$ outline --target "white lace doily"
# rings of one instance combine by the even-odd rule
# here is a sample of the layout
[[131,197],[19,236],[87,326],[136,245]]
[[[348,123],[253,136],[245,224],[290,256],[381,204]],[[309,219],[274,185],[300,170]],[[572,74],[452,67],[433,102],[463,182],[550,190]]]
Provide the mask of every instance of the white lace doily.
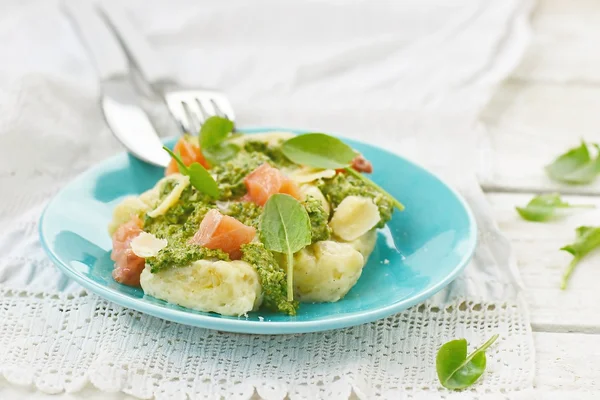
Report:
[[[98,106],[99,89],[91,63],[56,0],[4,1],[0,23],[0,174],[0,372],[9,382],[34,385],[45,392],[76,392],[88,382],[105,391],[120,390],[141,398],[182,399],[248,399],[256,392],[265,399],[347,399],[351,392],[361,398],[483,397],[532,387],[534,358],[531,331],[508,241],[498,232],[481,192],[473,181],[460,179],[461,189],[477,217],[480,230],[477,254],[462,276],[426,303],[378,322],[340,330],[304,335],[263,336],[220,333],[171,323],[116,306],[84,291],[59,273],[43,253],[37,238],[37,222],[47,200],[77,174],[120,148],[106,128]],[[261,0],[250,6],[246,2],[146,1],[126,1],[134,25],[143,31],[166,59],[172,59],[176,76],[200,85],[221,87],[230,93],[242,125],[279,125],[330,130],[385,146],[424,163],[443,168],[447,175],[461,176],[475,166],[485,166],[485,155],[478,157],[474,149],[484,143],[476,130],[475,117],[496,82],[517,63],[524,46],[529,2],[514,0],[487,2],[477,0],[381,2],[300,2],[282,6],[280,1]],[[440,389],[435,372],[435,355],[441,343],[464,336],[474,347],[498,332],[500,339],[488,352],[488,368],[482,380],[462,394]],[[296,31],[294,21],[310,21],[310,27]],[[252,31],[246,21],[256,22]]]

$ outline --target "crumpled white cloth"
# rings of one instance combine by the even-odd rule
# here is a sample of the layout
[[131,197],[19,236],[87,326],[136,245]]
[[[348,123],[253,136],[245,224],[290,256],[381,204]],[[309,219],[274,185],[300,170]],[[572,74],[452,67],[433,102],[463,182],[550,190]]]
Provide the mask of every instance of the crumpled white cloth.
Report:
[[47,200],[79,172],[121,149],[104,124],[98,104],[99,87],[92,64],[57,1],[4,1],[0,25],[0,205],[0,371],[11,383],[32,384],[45,392],[77,391],[89,381],[102,390],[120,390],[141,398],[250,398],[255,391],[265,399],[299,398],[347,399],[352,391],[362,399],[385,398],[461,397],[440,388],[435,375],[434,356],[441,343],[462,336],[475,346],[498,332],[502,340],[489,352],[488,371],[472,391],[482,398],[490,394],[532,387],[534,354],[527,310],[519,290],[519,280],[508,242],[496,228],[484,198],[470,172],[486,173],[486,140],[475,118],[495,86],[518,62],[528,39],[527,17],[532,3],[517,0],[395,1],[312,1],[291,3],[270,0],[248,1],[122,1],[134,26],[142,31],[173,69],[173,76],[190,85],[219,88],[230,95],[240,126],[265,125],[326,131],[384,146],[441,172],[458,186],[478,218],[480,243],[472,263],[454,283],[422,305],[372,324],[330,332],[302,335],[260,336],[219,333],[170,323],[113,305],[85,291],[61,275],[44,255],[37,238],[37,221]]

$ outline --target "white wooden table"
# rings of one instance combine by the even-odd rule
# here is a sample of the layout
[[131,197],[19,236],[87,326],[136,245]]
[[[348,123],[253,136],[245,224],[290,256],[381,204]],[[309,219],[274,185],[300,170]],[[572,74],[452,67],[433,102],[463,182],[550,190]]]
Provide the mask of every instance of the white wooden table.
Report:
[[[541,0],[532,15],[533,41],[523,61],[511,77],[498,90],[480,118],[489,131],[492,148],[493,173],[483,183],[500,227],[512,241],[526,289],[537,353],[536,389],[532,392],[515,395],[517,399],[600,399],[600,254],[592,255],[579,265],[566,292],[559,288],[560,276],[571,257],[558,249],[573,240],[575,227],[582,225],[600,225],[600,179],[593,185],[581,187],[561,187],[548,180],[542,168],[556,155],[577,144],[580,138],[600,144],[600,18],[600,0]],[[598,209],[580,211],[558,221],[542,224],[523,221],[514,210],[515,205],[525,205],[534,194],[543,191],[558,191],[569,194],[567,201],[596,204]],[[0,379],[0,398],[57,399],[126,399],[125,395],[100,393],[92,389],[76,395],[47,396],[24,389],[15,389]]]
[[[592,0],[541,0],[532,15],[533,40],[521,64],[513,74],[498,90],[481,117],[488,130],[492,146],[493,175],[483,183],[500,227],[512,241],[526,289],[537,353],[536,398],[600,398],[600,285],[600,253],[593,254],[580,264],[565,292],[559,288],[561,274],[572,257],[558,248],[573,241],[576,227],[583,225],[600,225],[600,180],[593,185],[578,187],[562,187],[553,183],[544,175],[543,166],[570,147],[577,145],[580,138],[593,142],[600,142],[600,9],[600,2]],[[567,201],[596,204],[599,208],[578,213],[554,222],[540,224],[523,221],[514,210],[514,205],[525,205],[534,194],[545,191],[558,191],[572,194],[566,197]],[[572,393],[580,390],[590,391],[585,395]]]

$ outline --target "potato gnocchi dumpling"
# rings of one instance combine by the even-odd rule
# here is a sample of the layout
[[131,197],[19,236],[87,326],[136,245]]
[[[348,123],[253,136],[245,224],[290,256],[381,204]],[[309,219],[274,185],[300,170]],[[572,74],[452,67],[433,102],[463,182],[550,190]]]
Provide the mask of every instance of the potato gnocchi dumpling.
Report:
[[377,232],[374,228],[365,234],[354,240],[346,243],[351,245],[354,249],[361,253],[366,261],[373,251],[375,247],[377,239]]
[[295,296],[302,302],[334,302],[342,299],[354,285],[360,277],[365,260],[361,253],[350,244],[328,240],[318,242],[296,253],[294,257],[294,276]]
[[223,315],[240,316],[250,311],[258,309],[262,301],[261,288],[256,270],[249,264],[243,261],[221,261],[199,260],[186,267],[172,268],[152,274],[147,266],[142,273],[140,281],[144,292],[149,295],[166,301],[196,310],[208,312],[215,312]]
[[165,180],[170,179],[181,179],[178,177],[173,176],[169,177],[166,177],[158,181],[155,186],[138,196],[126,196],[114,209],[112,219],[108,227],[109,234],[112,236],[119,226],[128,222],[135,216],[142,216],[143,214],[151,212],[155,209],[160,198],[160,189]]

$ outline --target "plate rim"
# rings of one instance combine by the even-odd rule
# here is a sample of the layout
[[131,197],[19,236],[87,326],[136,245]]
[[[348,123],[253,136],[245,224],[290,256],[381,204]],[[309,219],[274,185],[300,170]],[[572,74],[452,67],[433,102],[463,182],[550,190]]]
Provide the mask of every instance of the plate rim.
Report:
[[[335,136],[365,145],[399,158],[416,168],[422,170],[437,180],[456,197],[466,213],[469,224],[468,238],[468,247],[461,259],[445,277],[430,288],[415,294],[405,299],[386,306],[343,316],[333,315],[325,319],[306,321],[248,321],[242,316],[237,319],[227,319],[168,308],[124,295],[79,274],[60,260],[46,239],[45,226],[46,214],[64,189],[70,186],[88,173],[127,154],[126,150],[100,161],[76,176],[58,191],[44,208],[38,223],[38,231],[42,247],[53,263],[71,279],[98,296],[121,306],[163,319],[191,326],[228,332],[252,334],[289,334],[318,332],[355,326],[375,321],[403,311],[430,298],[457,278],[471,260],[477,245],[477,224],[472,211],[465,199],[455,188],[440,177],[421,165],[398,154],[381,147],[341,135],[333,134]],[[298,134],[310,131],[305,130],[275,127],[245,127],[238,130],[250,133],[285,131]],[[161,138],[164,143],[173,140],[176,136]]]

